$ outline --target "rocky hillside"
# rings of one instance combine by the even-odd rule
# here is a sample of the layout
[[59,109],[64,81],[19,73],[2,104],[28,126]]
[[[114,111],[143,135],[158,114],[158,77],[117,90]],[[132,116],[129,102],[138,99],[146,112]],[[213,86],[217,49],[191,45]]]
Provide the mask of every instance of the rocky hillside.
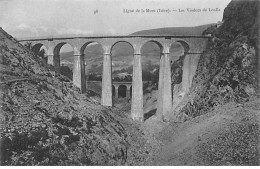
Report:
[[257,26],[258,22],[257,13],[259,10],[259,1],[246,1],[234,0],[226,7],[223,17],[223,24],[219,27],[213,26],[204,31],[204,34],[211,34],[213,37],[209,43],[205,53],[201,56],[195,77],[194,77],[190,92],[184,100],[181,106],[185,105],[181,112],[191,117],[195,117],[213,110],[215,106],[223,105],[229,102],[244,103],[252,96],[256,94],[257,88],[257,60],[256,53],[257,31],[258,31]]
[[[145,134],[150,137],[150,141],[160,146],[155,146],[154,149],[158,148],[151,158],[152,159],[150,165],[224,165],[230,165],[234,166],[241,165],[260,165],[260,151],[259,144],[260,132],[259,128],[260,124],[260,97],[257,93],[257,54],[257,47],[258,29],[257,25],[259,20],[259,0],[254,0],[248,1],[234,0],[226,7],[223,17],[223,23],[220,27],[212,26],[203,32],[206,34],[211,34],[213,37],[209,43],[206,50],[200,59],[196,74],[193,79],[192,86],[190,90],[176,106],[174,100],[173,105],[174,109],[170,121],[164,122],[153,116],[146,120],[143,126]],[[177,75],[172,76],[172,84],[176,90],[181,88],[181,84],[179,78],[182,62],[181,58],[174,63],[175,68],[171,71]],[[174,93],[176,97],[178,93]]]
[[[136,132],[140,135],[138,129],[132,125],[125,115],[121,112],[103,107],[89,98],[89,94],[81,94],[78,88],[74,87],[71,81],[47,67],[41,59],[25,48],[9,35],[0,28],[0,46],[1,52],[0,57],[1,115],[0,121],[1,127],[0,133],[1,149],[1,165],[119,165],[130,164],[136,159],[130,155],[140,151],[129,147],[131,140],[134,136],[130,133]],[[134,138],[135,145],[141,138]],[[127,156],[131,161],[127,160]]]

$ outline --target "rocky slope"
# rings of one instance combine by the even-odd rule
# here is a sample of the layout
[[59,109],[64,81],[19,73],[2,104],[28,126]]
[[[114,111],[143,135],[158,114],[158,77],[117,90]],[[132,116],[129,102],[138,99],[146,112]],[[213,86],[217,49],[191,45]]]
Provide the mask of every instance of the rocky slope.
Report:
[[260,131],[259,133],[260,119],[260,99],[252,98],[250,100],[242,105],[238,105],[235,103],[228,103],[224,105],[215,107],[215,109],[207,114],[201,115],[181,123],[175,123],[163,124],[161,123],[151,124],[150,127],[155,126],[153,129],[153,141],[160,145],[158,149],[152,156],[150,165],[188,165],[186,166],[201,165],[206,166],[211,165],[216,166],[220,165],[231,166],[229,165],[235,166],[242,165],[246,166],[253,165],[260,165],[259,143]]
[[213,26],[204,31],[204,34],[211,34],[213,37],[208,46],[205,52],[201,57],[190,91],[180,106],[182,108],[181,112],[191,117],[195,117],[213,110],[215,106],[222,105],[226,103],[234,101],[234,102],[241,103],[246,102],[252,95],[256,94],[257,88],[257,57],[256,53],[257,31],[258,31],[257,27],[258,21],[257,14],[259,6],[259,1],[246,1],[234,0],[226,7],[223,17],[223,24],[219,27]]
[[[133,143],[142,145],[142,138],[137,136],[141,135],[136,124],[130,121],[124,113],[114,109],[104,108],[89,97],[92,93],[83,94],[65,77],[55,72],[49,67],[37,56],[25,48],[9,35],[0,28],[0,46],[1,52],[0,57],[1,115],[0,121],[1,127],[0,133],[1,149],[1,165],[122,165],[126,164],[130,165],[134,163],[136,159],[136,155],[143,152],[141,148],[129,147]],[[141,154],[138,158],[142,158]]]
[[[234,0],[226,7],[223,17],[223,22],[220,27],[212,26],[203,32],[206,34],[211,34],[213,37],[209,43],[206,50],[200,59],[196,74],[193,79],[192,86],[189,93],[186,94],[180,102],[174,101],[174,108],[171,119],[167,124],[160,121],[154,116],[146,120],[142,127],[143,127],[145,134],[154,145],[159,145],[151,158],[151,165],[259,165],[260,161],[259,136],[260,132],[259,128],[260,124],[260,98],[257,94],[257,68],[257,46],[259,13],[259,1],[255,0],[249,1]],[[173,94],[176,94],[181,85],[178,80],[179,76],[172,76]],[[182,63],[180,59],[174,64],[178,68]],[[172,73],[178,74],[178,69],[172,69]]]

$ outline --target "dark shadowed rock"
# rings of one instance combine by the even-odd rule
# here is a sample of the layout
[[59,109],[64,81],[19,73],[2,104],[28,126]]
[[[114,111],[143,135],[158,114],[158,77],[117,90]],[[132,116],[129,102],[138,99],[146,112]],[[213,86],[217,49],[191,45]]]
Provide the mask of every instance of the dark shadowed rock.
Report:
[[247,1],[239,0],[232,0],[223,13],[223,23],[218,27],[214,26],[204,31],[204,34],[212,34],[213,38],[209,43],[206,52],[201,57],[196,74],[193,80],[191,91],[188,96],[190,98],[185,100],[186,104],[182,110],[182,112],[192,117],[198,116],[208,112],[216,106],[223,105],[229,102],[233,102],[242,103],[247,101],[252,96],[256,94],[257,88],[257,50],[256,46],[257,32],[257,28],[258,19],[257,14],[259,6],[259,0],[253,0]]
[[126,161],[129,144],[127,140],[127,134],[124,127],[119,121],[119,116],[114,112],[97,104],[88,97],[88,93],[84,95],[65,77],[47,68],[41,58],[35,55],[20,44],[13,38],[0,28],[0,48],[1,52],[0,56],[1,114],[1,165],[123,165]]

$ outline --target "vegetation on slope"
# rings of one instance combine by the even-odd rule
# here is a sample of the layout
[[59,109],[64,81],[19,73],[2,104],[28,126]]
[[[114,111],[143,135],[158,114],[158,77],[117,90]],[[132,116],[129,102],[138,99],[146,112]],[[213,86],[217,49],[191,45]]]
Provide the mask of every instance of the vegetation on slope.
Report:
[[249,97],[255,94],[257,87],[257,66],[256,49],[257,27],[258,17],[257,19],[258,5],[259,1],[232,1],[225,10],[223,18],[223,24],[218,28],[213,26],[203,32],[206,34],[212,34],[213,38],[209,43],[205,53],[201,57],[196,74],[194,78],[190,94],[190,102],[181,110],[186,114],[193,117],[206,113],[213,109],[215,106],[222,105],[229,102],[233,102],[242,103],[248,100]]
[[[257,30],[257,13],[259,10],[259,1],[254,0],[248,1],[233,0],[228,6],[225,11],[223,19],[223,23],[220,27],[212,26],[203,33],[213,35],[212,41],[210,41],[204,54],[201,56],[196,74],[193,80],[192,86],[189,93],[185,95],[178,108],[184,106],[176,120],[174,116],[171,122],[164,123],[153,117],[145,121],[144,125],[146,135],[150,136],[150,141],[162,145],[156,153],[151,158],[151,165],[254,165],[260,165],[259,141],[260,109],[260,98],[256,95],[257,83],[256,46]],[[173,76],[172,83],[174,85],[178,84],[177,80],[179,76]],[[177,68],[181,66],[182,62],[180,58],[175,64]],[[172,69],[172,72],[178,72],[178,69]],[[189,117],[190,118],[182,118],[184,114]]]
[[37,56],[32,53],[1,29],[0,34],[1,39],[0,44],[1,53],[0,57],[1,101],[1,141],[1,165],[121,165],[126,162],[127,154],[127,149],[129,145],[126,131],[123,125],[119,121],[119,116],[114,112],[97,104],[86,95],[81,94],[78,88],[74,87],[72,83],[65,77],[45,67],[45,63]]
[[157,153],[152,157],[151,161],[152,161],[151,165],[186,165],[190,166],[197,165],[212,165],[216,166],[221,165],[260,165],[259,146],[260,103],[260,99],[253,98],[249,101],[242,105],[238,105],[235,103],[228,103],[221,106],[215,107],[215,110],[203,115],[193,118],[182,123],[170,123],[161,127],[156,123],[150,124],[150,127],[155,126],[160,129],[160,132],[154,134],[153,138],[156,138],[157,142],[163,145]]

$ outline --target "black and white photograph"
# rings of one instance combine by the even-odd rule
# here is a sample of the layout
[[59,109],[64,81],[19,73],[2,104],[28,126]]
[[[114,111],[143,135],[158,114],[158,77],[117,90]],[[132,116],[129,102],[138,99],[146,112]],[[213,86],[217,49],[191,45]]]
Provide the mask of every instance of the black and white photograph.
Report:
[[157,166],[260,166],[260,161],[260,4],[260,0],[0,0],[0,166]]

